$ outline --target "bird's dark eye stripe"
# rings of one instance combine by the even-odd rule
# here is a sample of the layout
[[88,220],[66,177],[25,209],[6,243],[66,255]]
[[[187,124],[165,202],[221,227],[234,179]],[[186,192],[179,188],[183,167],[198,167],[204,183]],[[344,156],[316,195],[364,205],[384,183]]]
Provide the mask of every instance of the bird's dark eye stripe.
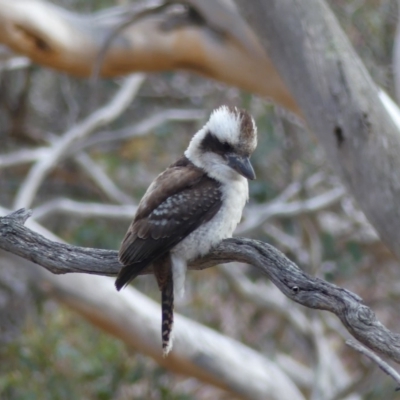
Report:
[[209,131],[204,138],[201,143],[201,148],[203,151],[207,151],[212,152],[219,154],[224,154],[230,152],[234,152],[234,150],[233,146],[226,142],[222,142],[217,138]]

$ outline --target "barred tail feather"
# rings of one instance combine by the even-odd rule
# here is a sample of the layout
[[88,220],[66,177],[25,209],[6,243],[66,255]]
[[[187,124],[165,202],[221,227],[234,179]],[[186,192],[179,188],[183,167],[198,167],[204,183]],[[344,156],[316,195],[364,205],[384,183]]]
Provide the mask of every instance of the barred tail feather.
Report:
[[162,340],[163,356],[166,357],[172,349],[172,334],[174,315],[174,284],[172,271],[171,258],[170,254],[168,253],[159,259],[157,263],[153,264],[153,271],[162,295],[161,299],[162,315],[162,323],[161,328]]
[[173,343],[173,335],[174,309],[174,292],[172,276],[170,276],[164,287],[162,291],[162,340],[163,356],[166,357],[172,349]]

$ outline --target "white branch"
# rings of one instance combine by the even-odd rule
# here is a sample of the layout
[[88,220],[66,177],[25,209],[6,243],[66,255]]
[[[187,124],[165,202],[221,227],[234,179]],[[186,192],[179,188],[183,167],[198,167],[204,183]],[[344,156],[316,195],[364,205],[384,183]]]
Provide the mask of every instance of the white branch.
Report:
[[31,60],[27,57],[22,56],[18,55],[10,50],[7,46],[0,45],[0,71],[5,70],[13,70],[27,67],[31,65]]
[[[334,351],[327,338],[325,328],[319,315],[315,313],[311,318],[312,333],[310,338],[314,345],[316,363],[313,389],[310,398],[312,400],[322,400],[329,399],[332,393],[341,392],[343,388],[348,386],[352,381],[349,371],[344,368],[343,364]],[[351,397],[352,400],[359,400],[360,396],[356,395]],[[348,398],[347,397],[342,399],[344,400]]]
[[130,139],[134,137],[140,137],[145,135],[157,128],[157,127],[166,123],[169,121],[184,121],[203,120],[205,117],[205,112],[201,110],[168,109],[167,109],[151,116],[136,124],[135,125],[109,132],[100,132],[87,139],[81,143],[79,143],[79,149],[86,148],[95,145],[122,140]]
[[245,212],[245,221],[240,225],[236,231],[237,234],[244,234],[261,226],[269,219],[273,217],[290,217],[302,214],[315,212],[331,206],[339,201],[345,194],[345,189],[342,187],[337,187],[327,192],[309,199],[285,203],[280,201],[273,201],[265,205],[249,207]]
[[300,363],[293,358],[283,353],[278,353],[275,357],[276,362],[279,366],[299,387],[308,389],[313,385],[314,375],[312,370],[306,366]]
[[140,74],[136,74],[125,79],[122,86],[112,100],[107,104],[90,115],[84,120],[73,127],[67,132],[51,146],[51,151],[31,168],[16,197],[14,207],[17,208],[28,206],[32,203],[36,193],[45,177],[57,164],[63,157],[73,143],[84,138],[96,129],[112,121],[120,115],[131,103],[144,80],[144,75]]
[[103,169],[96,163],[85,153],[81,153],[73,158],[75,161],[81,168],[96,184],[110,199],[118,203],[123,204],[134,204],[133,199],[127,194],[117,187],[114,182],[110,179]]
[[136,206],[128,204],[122,205],[114,205],[86,202],[85,203],[71,200],[66,198],[58,198],[45,203],[35,208],[33,212],[33,219],[38,220],[48,217],[53,214],[58,213],[64,213],[70,215],[77,216],[81,218],[90,218],[94,217],[120,219],[127,220],[132,219],[136,211]]
[[167,358],[163,360],[160,349],[160,305],[151,300],[133,288],[127,288],[121,293],[116,292],[112,279],[95,276],[70,274],[62,277],[46,274],[45,281],[48,293],[94,322],[111,330],[113,334],[123,339],[127,344],[152,357],[163,366],[170,367],[180,372],[200,377],[201,372],[205,381],[212,379],[213,383],[219,385],[224,384],[234,392],[240,393],[247,399],[298,400],[305,399],[294,384],[277,365],[241,343],[224,336],[217,332],[175,313],[174,334],[175,332],[174,348]]
[[273,285],[257,284],[252,283],[238,268],[234,268],[221,265],[220,269],[228,280],[235,292],[243,298],[262,308],[270,311],[272,310],[280,316],[286,319],[297,332],[303,335],[307,335],[311,334],[311,327],[308,318],[299,309],[296,305],[292,303]]
[[[77,143],[72,145],[64,155],[73,155],[85,148],[100,144],[144,136],[158,127],[170,121],[188,121],[203,120],[205,117],[205,112],[201,110],[191,109],[168,109],[162,111],[143,120],[134,125],[113,131],[109,131],[99,132]],[[46,158],[53,149],[46,146],[34,149],[25,149],[4,155],[0,155],[0,168],[10,167],[38,161],[43,158]]]
[[288,251],[292,252],[295,256],[298,262],[304,265],[311,264],[310,251],[306,249],[302,246],[301,239],[294,236],[288,234],[276,226],[272,223],[267,223],[263,226],[262,231],[273,239],[279,246],[283,251]]
[[322,172],[318,172],[307,178],[305,182],[296,181],[289,184],[274,200],[274,202],[286,202],[295,196],[300,193],[301,190],[305,189],[309,190],[314,188],[318,185],[326,180],[326,174]]
[[[379,88],[378,95],[386,110],[388,112],[396,126],[399,130],[400,132],[400,111],[398,106],[383,89]],[[395,72],[395,77],[400,75],[400,70]],[[400,89],[400,86],[398,89],[396,85],[396,90]],[[400,78],[395,78],[398,79]]]
[[359,343],[353,341],[353,340],[349,340],[345,342],[349,346],[368,357],[371,360],[378,365],[381,370],[394,379],[399,386],[395,389],[400,391],[400,374],[380,357],[369,349],[363,346]]
[[13,70],[25,68],[31,65],[31,62],[29,58],[21,56],[13,56],[15,57],[10,57],[9,59],[2,61],[0,61],[0,71],[4,71],[4,70],[8,71]]
[[42,148],[30,149],[25,149],[17,151],[12,153],[6,154],[0,156],[0,168],[10,167],[24,164],[28,163],[35,162],[43,158],[47,158],[52,150],[46,147],[40,147]]

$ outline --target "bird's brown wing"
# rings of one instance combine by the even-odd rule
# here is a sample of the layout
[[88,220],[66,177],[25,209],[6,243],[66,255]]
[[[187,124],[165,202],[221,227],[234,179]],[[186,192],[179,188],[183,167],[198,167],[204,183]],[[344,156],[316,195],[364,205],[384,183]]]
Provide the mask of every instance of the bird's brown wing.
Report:
[[148,265],[166,253],[202,224],[210,220],[220,209],[222,202],[220,187],[219,183],[205,175],[201,169],[184,166],[173,166],[158,177],[148,190],[142,200],[137,213],[122,243],[119,254],[119,259],[124,266],[117,277],[116,284],[118,290],[127,284],[133,279]]

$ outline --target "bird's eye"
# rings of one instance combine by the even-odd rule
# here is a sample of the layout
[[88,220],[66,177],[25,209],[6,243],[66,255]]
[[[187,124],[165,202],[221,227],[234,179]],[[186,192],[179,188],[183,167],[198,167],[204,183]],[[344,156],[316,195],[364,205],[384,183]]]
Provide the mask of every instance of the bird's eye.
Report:
[[227,142],[223,142],[221,141],[215,136],[210,132],[208,132],[204,138],[201,144],[201,148],[205,151],[212,152],[219,154],[225,154],[230,152],[234,152],[234,149],[232,145]]
[[233,146],[226,142],[224,142],[222,143],[223,149],[223,151],[227,153],[230,152],[234,152],[234,150]]

